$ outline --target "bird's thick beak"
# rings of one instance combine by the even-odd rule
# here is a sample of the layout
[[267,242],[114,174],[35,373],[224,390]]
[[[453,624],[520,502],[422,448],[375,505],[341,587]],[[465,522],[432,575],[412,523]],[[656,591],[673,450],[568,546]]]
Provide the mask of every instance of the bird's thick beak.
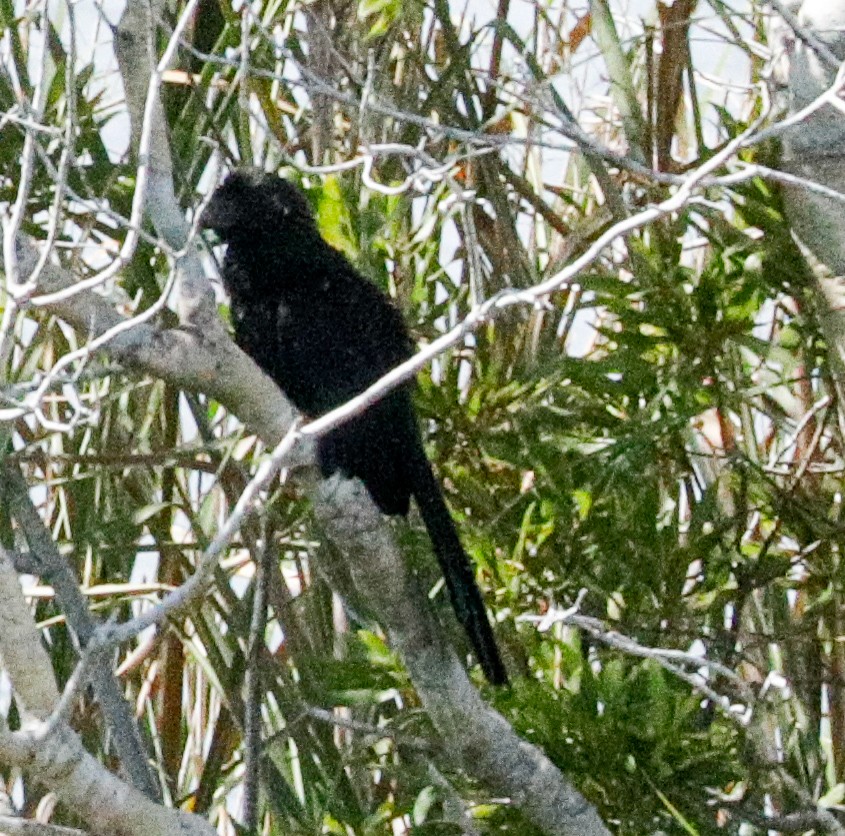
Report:
[[198,229],[202,230],[215,229],[214,208],[213,200],[204,208],[200,215],[198,223]]
[[210,245],[214,246],[225,241],[228,225],[224,216],[226,212],[221,212],[219,203],[213,200],[203,209],[198,220],[198,229],[202,232],[212,231],[212,236],[205,235]]

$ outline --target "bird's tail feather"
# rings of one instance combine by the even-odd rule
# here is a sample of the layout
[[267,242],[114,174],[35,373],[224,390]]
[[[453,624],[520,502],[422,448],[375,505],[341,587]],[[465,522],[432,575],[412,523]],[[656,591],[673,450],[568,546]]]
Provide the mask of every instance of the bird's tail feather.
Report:
[[456,615],[468,636],[488,681],[492,684],[506,684],[508,679],[488,617],[480,591],[476,583],[472,565],[462,546],[453,520],[444,500],[442,491],[424,451],[420,450],[418,455],[411,455],[413,468],[418,472],[412,482],[416,500],[445,580]]

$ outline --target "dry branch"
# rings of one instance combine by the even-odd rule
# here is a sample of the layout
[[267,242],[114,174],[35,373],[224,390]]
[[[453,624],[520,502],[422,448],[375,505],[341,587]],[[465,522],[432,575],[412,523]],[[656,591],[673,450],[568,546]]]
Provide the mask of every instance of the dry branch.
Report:
[[316,508],[334,542],[342,543],[348,556],[346,564],[356,586],[387,632],[390,645],[398,650],[405,661],[415,687],[454,764],[476,778],[494,795],[506,797],[542,831],[560,836],[596,836],[609,833],[594,809],[538,748],[520,739],[502,715],[485,704],[424,602],[426,598],[407,567],[395,541],[360,483],[333,477],[318,488]]

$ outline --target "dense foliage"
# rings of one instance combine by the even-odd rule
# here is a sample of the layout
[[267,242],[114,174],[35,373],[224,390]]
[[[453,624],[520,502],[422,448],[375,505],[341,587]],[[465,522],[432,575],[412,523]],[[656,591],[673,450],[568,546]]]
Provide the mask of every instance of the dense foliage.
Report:
[[[541,303],[504,306],[421,376],[417,400],[429,446],[497,624],[514,682],[510,690],[481,689],[525,738],[541,747],[621,834],[763,832],[760,817],[840,802],[845,786],[845,723],[840,552],[843,410],[806,264],[792,242],[774,185],[751,181],[699,191],[700,199],[621,238]],[[198,206],[218,166],[246,162],[284,171],[307,189],[325,236],[398,301],[421,344],[430,341],[501,289],[536,287],[584,252],[616,221],[668,196],[671,186],[643,176],[639,162],[679,176],[703,162],[759,114],[757,50],[763,20],[756,4],[742,15],[721,3],[666,7],[649,10],[646,28],[616,26],[602,0],[586,6],[500,1],[498,15],[441,1],[365,0],[255,3],[249,13],[202,1],[163,86],[179,198],[187,213]],[[277,488],[264,522],[281,559],[272,570],[267,650],[261,658],[267,752],[264,787],[269,833],[459,833],[448,811],[460,799],[474,807],[478,833],[531,833],[519,812],[438,763],[433,735],[402,664],[365,613],[342,617],[315,565],[328,545],[313,522],[306,494],[293,477]],[[23,469],[43,518],[100,616],[124,617],[186,576],[265,450],[214,401],[85,354],[57,377],[36,410],[0,425],[6,466]],[[13,116],[1,124],[0,200],[16,200],[27,113],[45,43],[48,84],[22,230],[47,239],[63,152],[73,146],[53,252],[80,277],[94,273],[124,242],[136,175],[105,15],[113,11],[77,3],[73,22],[61,2],[45,18],[1,0],[3,63],[0,105]],[[121,672],[171,802],[205,814],[232,833],[242,775],[243,682],[259,531],[254,520],[245,526],[220,565],[216,592],[188,622],[122,651]],[[86,336],[33,306],[12,307],[5,296],[0,410],[25,402],[59,358],[85,345]],[[131,261],[102,291],[125,311],[140,313],[159,302],[170,264],[148,221]],[[50,589],[26,582],[60,682],[70,675],[77,657]],[[697,44],[707,34],[746,75],[747,93],[718,99],[693,71],[713,58]],[[460,643],[420,526],[395,524],[455,643]],[[72,716],[91,751],[109,758],[108,741],[86,694]],[[570,150],[576,122],[609,149],[607,158]],[[0,508],[0,539],[14,549],[16,533]],[[671,650],[702,656],[728,670],[692,664]],[[158,31],[162,48],[179,16],[176,9]],[[758,161],[772,149],[750,146],[741,159]],[[68,68],[70,31],[79,39],[75,65]],[[578,602],[568,621],[553,617]],[[176,321],[165,306],[157,320]]]

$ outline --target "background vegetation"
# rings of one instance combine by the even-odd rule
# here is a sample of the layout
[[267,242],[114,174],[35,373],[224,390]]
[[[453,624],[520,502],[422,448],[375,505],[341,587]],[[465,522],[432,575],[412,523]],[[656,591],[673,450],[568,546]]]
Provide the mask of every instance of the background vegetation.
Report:
[[[514,681],[510,689],[490,689],[472,672],[484,697],[561,768],[616,834],[831,830],[845,791],[845,707],[841,554],[844,405],[807,264],[790,237],[775,183],[752,176],[701,183],[690,201],[619,238],[549,294],[512,295],[542,285],[595,244],[614,224],[664,200],[692,173],[757,120],[775,122],[763,74],[769,62],[762,4],[693,3],[618,5],[500,0],[498,8],[440,0],[276,1],[237,5],[199,2],[161,84],[177,199],[193,213],[221,169],[244,162],[283,172],[305,188],[325,236],[397,300],[420,344],[431,342],[485,299],[510,291],[509,301],[422,373],[417,398],[429,446],[492,611]],[[261,520],[250,519],[223,554],[214,591],[190,617],[124,645],[115,662],[167,802],[209,817],[221,833],[235,832],[243,808],[245,692],[261,536],[271,539],[266,640],[257,652],[266,753],[260,802],[264,832],[356,834],[534,833],[520,811],[438,757],[439,743],[400,659],[366,613],[344,613],[318,568],[330,548],[295,477],[276,485]],[[41,518],[99,619],[126,619],[188,576],[266,450],[219,402],[85,351],[42,387],[45,374],[89,339],[50,310],[6,293],[1,344],[3,473],[24,474]],[[21,232],[50,244],[52,258],[79,277],[93,275],[124,247],[138,171],[113,44],[120,7],[1,2],[0,198],[12,216],[29,141],[31,184],[22,209]],[[172,256],[149,216],[131,258],[99,291],[124,314],[150,312],[172,288]],[[17,561],[60,687],[71,677],[78,655],[53,589],[26,572],[26,550],[7,502],[0,510],[0,539]],[[394,525],[454,644],[463,649],[418,520]],[[75,696],[69,722],[107,765],[114,756],[96,699],[84,689]],[[772,142],[750,142],[721,161],[717,176],[775,160]],[[50,808],[45,796],[9,769],[5,790],[26,814]],[[165,10],[153,44],[160,57],[183,11],[179,2]],[[172,299],[154,315],[162,326],[177,322]],[[54,821],[82,824],[61,804]],[[473,824],[454,823],[464,806]]]

